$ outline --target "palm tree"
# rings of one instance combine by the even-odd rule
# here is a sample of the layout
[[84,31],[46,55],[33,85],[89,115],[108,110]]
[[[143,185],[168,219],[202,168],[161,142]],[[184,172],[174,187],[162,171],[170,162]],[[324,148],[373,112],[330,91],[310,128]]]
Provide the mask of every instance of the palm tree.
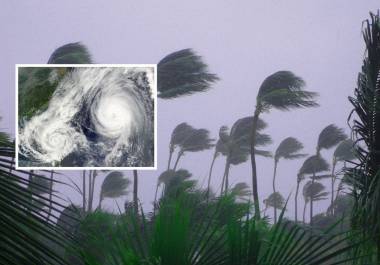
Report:
[[260,114],[273,108],[285,111],[290,110],[295,108],[314,107],[319,105],[315,101],[316,93],[303,90],[305,83],[301,78],[288,71],[280,71],[271,75],[264,80],[259,89],[256,100],[256,105],[253,118],[253,122],[251,130],[251,144],[250,148],[252,172],[252,183],[253,197],[255,205],[255,214],[256,218],[260,218],[260,210],[258,196],[257,177],[255,155],[255,149],[257,125]]
[[137,216],[138,212],[138,207],[139,209],[138,200],[138,174],[137,170],[133,170],[133,197],[134,211]]
[[[306,206],[308,202],[317,201],[327,199],[328,192],[325,192],[325,186],[322,184],[318,182],[309,181],[304,185],[303,190],[303,194],[305,201],[305,203],[303,215],[303,221],[305,224],[305,214]],[[310,224],[312,227],[313,211],[313,207],[311,203],[310,205]]]
[[342,141],[341,141],[337,147],[336,148],[333,155],[332,162],[331,183],[331,205],[335,204],[334,203],[335,197],[334,198],[335,185],[336,179],[337,177],[335,173],[335,168],[338,162],[344,162],[349,160],[353,160],[355,158],[354,151],[354,143],[351,139],[347,139]]
[[[266,200],[267,207],[272,207],[275,209],[275,213],[278,208],[281,212],[285,206],[285,200],[283,196],[278,192],[274,192],[270,194]],[[277,221],[277,219],[274,219],[274,223],[278,222]]]
[[174,165],[173,170],[176,170],[177,167],[180,159],[186,152],[196,152],[203,151],[209,149],[215,145],[213,143],[214,139],[209,138],[209,131],[206,129],[193,129],[188,133],[186,138],[178,145],[179,149],[178,151],[177,158]]
[[[283,140],[276,149],[274,157],[273,156],[274,162],[273,180],[272,184],[273,190],[273,194],[276,194],[276,187],[275,183],[278,163],[279,163],[280,159],[283,159],[290,160],[296,159],[307,156],[304,154],[299,153],[299,151],[303,149],[303,144],[293,137],[288,137]],[[274,206],[274,223],[278,222],[277,221],[277,209],[283,209],[281,208],[283,207],[279,208],[275,205]]]
[[354,137],[356,156],[359,162],[349,169],[348,173],[350,181],[353,185],[352,192],[355,199],[352,222],[354,226],[359,228],[363,233],[365,238],[372,238],[377,248],[377,260],[376,264],[380,264],[380,228],[379,224],[380,216],[380,207],[379,203],[380,191],[380,158],[379,154],[380,146],[380,117],[379,113],[380,105],[380,84],[379,80],[380,62],[380,13],[378,10],[377,14],[370,13],[370,18],[363,22],[363,28],[362,30],[366,49],[361,70],[358,76],[354,97],[348,98],[353,106],[353,115],[350,115],[349,120],[352,125],[352,133]]
[[298,220],[298,198],[300,183],[305,179],[304,175],[303,175],[299,173],[297,175],[297,183],[295,197],[295,221],[297,224]]
[[[55,220],[62,210],[59,203],[54,202],[58,198],[54,193],[51,198],[43,196],[49,192],[49,183],[50,179],[37,173],[14,169],[14,158],[15,156],[14,143],[6,133],[0,132],[0,215],[1,224],[0,229],[0,242],[1,247],[0,264],[29,264],[33,265],[42,264],[66,264],[63,258],[55,250],[53,246],[64,247],[65,238],[64,229],[59,229],[50,222],[45,221],[48,215],[51,208],[53,211],[52,216]],[[28,176],[31,176],[31,181],[28,180]]]
[[250,196],[252,196],[252,192],[250,190],[249,185],[244,182],[239,182],[238,184],[237,182],[231,190],[231,193],[235,196],[240,200],[245,201],[249,201]]
[[[248,158],[250,150],[250,136],[249,129],[252,127],[253,117],[245,117],[236,121],[233,125],[230,131],[228,133],[228,127],[224,126],[220,127],[218,144],[216,147],[220,153],[226,157],[225,169],[222,184],[222,191],[227,192],[229,185],[229,171],[231,165],[237,165],[246,162]],[[264,146],[271,143],[271,139],[269,135],[258,133],[262,130],[267,126],[265,122],[259,119],[258,125],[258,129],[256,133],[256,148],[260,146]],[[270,152],[256,149],[256,153],[263,156],[267,157],[271,156]]]
[[127,190],[130,184],[130,180],[125,178],[124,177],[123,173],[122,173],[118,171],[111,171],[105,178],[102,184],[101,188],[99,204],[98,208],[101,209],[102,201],[106,198],[117,198],[124,195],[129,194]]
[[[318,176],[315,174],[329,170],[329,165],[326,160],[324,160],[321,156],[315,155],[308,157],[304,162],[298,173],[297,182],[297,190],[296,195],[298,195],[298,192],[299,184],[303,179],[305,175],[311,175],[311,182],[314,183],[314,181],[318,179],[324,178],[327,176],[323,175]],[[313,197],[309,197],[310,201],[310,213],[312,216],[313,201]],[[311,226],[312,224],[312,218],[311,220]],[[296,200],[297,202],[297,198],[296,196]]]
[[176,147],[178,147],[192,134],[195,129],[191,126],[184,122],[179,124],[174,128],[174,129],[171,135],[171,137],[169,147],[169,156],[167,170],[169,170],[173,153],[174,153]]

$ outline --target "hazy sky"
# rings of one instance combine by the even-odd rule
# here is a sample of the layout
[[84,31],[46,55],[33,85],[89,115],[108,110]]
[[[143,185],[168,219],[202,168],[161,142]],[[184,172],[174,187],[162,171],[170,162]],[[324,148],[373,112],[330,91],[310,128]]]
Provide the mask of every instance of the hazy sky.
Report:
[[[221,125],[231,126],[237,119],[253,114],[258,88],[265,77],[279,70],[290,70],[305,79],[308,89],[319,93],[319,108],[286,112],[273,111],[261,117],[269,124],[267,131],[273,138],[273,144],[266,149],[273,151],[281,140],[293,135],[305,144],[305,153],[314,154],[318,133],[331,122],[349,130],[346,123],[351,107],[347,99],[353,92],[364,52],[361,31],[362,21],[369,16],[369,11],[376,11],[380,6],[376,0],[357,1],[337,0],[304,1],[287,0],[207,1],[203,0],[183,1],[174,0],[166,1],[89,1],[44,1],[30,0],[18,1],[4,0],[0,10],[1,61],[0,68],[0,113],[3,118],[0,128],[14,134],[14,89],[14,63],[46,63],[53,50],[66,43],[79,41],[88,46],[96,63],[156,63],[168,53],[185,48],[193,48],[204,57],[212,72],[217,73],[221,79],[209,92],[174,100],[158,100],[158,172],[140,172],[140,197],[147,209],[154,198],[154,188],[157,176],[164,170],[167,164],[169,139],[172,130],[179,123],[185,121],[196,127],[208,128],[215,139]],[[188,154],[180,162],[179,167],[188,169],[202,183],[206,176],[211,162],[213,151]],[[295,190],[296,174],[303,160],[291,161],[281,161],[278,170],[278,188],[285,197]],[[261,200],[272,192],[271,186],[273,163],[271,159],[258,158],[259,191]],[[231,168],[230,183],[245,181],[251,185],[251,170],[248,162]],[[216,161],[212,184],[219,188],[224,167],[224,157]],[[65,188],[56,187],[75,202],[80,203],[79,195]],[[316,203],[316,213],[326,209],[329,201]],[[80,182],[79,173],[64,171],[65,175],[71,175],[76,182]],[[288,214],[294,216],[293,198],[288,208]],[[323,152],[323,156],[331,162],[331,152]],[[111,209],[115,203],[109,200],[104,205]]]

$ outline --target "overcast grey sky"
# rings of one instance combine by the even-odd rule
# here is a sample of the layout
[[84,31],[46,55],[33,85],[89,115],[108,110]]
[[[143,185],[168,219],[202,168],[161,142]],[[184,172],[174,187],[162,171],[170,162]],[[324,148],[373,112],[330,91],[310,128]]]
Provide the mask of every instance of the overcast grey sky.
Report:
[[[45,63],[54,49],[66,43],[80,41],[88,47],[97,63],[156,63],[168,53],[185,48],[192,48],[202,55],[212,71],[220,76],[221,80],[209,92],[174,100],[158,100],[158,172],[140,172],[140,197],[144,203],[144,207],[149,208],[154,196],[154,188],[157,176],[165,169],[168,156],[168,144],[172,129],[179,123],[185,121],[196,127],[208,128],[216,139],[220,125],[231,126],[236,119],[253,114],[258,87],[264,78],[278,70],[290,70],[305,79],[308,89],[319,93],[320,108],[285,112],[274,111],[261,117],[270,125],[266,131],[272,136],[274,143],[267,148],[273,151],[281,140],[289,136],[296,136],[305,146],[305,153],[314,154],[318,134],[327,124],[334,123],[349,131],[346,122],[351,107],[347,99],[353,92],[364,52],[361,34],[361,22],[369,16],[369,11],[376,11],[380,6],[376,0],[355,1],[351,0],[322,0],[318,1],[288,0],[207,1],[203,0],[183,1],[130,1],[126,0],[88,1],[44,1],[30,0],[18,1],[4,0],[0,10],[0,48],[2,62],[0,66],[0,114],[4,117],[0,127],[14,134],[14,63]],[[206,176],[211,162],[213,151],[185,155],[179,166],[188,169],[201,183]],[[278,171],[278,187],[286,197],[295,189],[296,174],[303,161],[299,160],[290,162],[281,160]],[[258,158],[259,191],[261,200],[270,194],[273,163],[271,159]],[[231,169],[230,178],[232,183],[244,181],[251,185],[251,170],[248,162]],[[224,158],[219,158],[216,163],[212,182],[214,187],[220,186],[223,170]],[[65,188],[58,188],[75,202],[80,202],[79,196]],[[326,209],[327,202],[316,202],[317,213]],[[293,216],[294,209],[293,198],[288,208],[288,214]],[[331,152],[324,152],[323,156],[331,162]],[[111,209],[115,203],[108,200],[104,206]],[[79,180],[79,173],[64,172]]]

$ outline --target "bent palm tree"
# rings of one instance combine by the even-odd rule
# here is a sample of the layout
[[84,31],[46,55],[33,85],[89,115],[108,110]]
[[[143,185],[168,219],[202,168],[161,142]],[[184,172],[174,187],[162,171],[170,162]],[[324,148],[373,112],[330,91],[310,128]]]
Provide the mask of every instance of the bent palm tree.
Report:
[[[299,151],[303,149],[303,144],[293,137],[288,137],[281,142],[277,148],[275,152],[274,159],[274,163],[273,180],[272,184],[273,190],[273,194],[276,194],[276,187],[275,183],[276,179],[277,167],[280,160],[281,159],[291,160],[301,158],[307,156],[304,154],[299,153]],[[275,204],[274,207],[274,223],[278,222],[277,221],[277,209],[282,209],[282,207],[278,208]]]
[[[229,171],[231,165],[237,165],[246,162],[248,158],[250,151],[250,130],[249,130],[252,126],[253,121],[253,117],[245,117],[236,121],[233,125],[230,131],[228,133],[228,127],[224,126],[221,127],[219,133],[218,148],[221,154],[225,156],[226,160],[224,174],[222,184],[222,192],[224,186],[224,191],[227,192],[229,185]],[[271,143],[271,139],[269,135],[258,133],[262,130],[267,126],[265,122],[259,119],[258,124],[258,128],[256,134],[256,148],[260,146],[264,146]],[[256,153],[263,156],[267,157],[271,156],[270,152],[256,149]]]
[[353,160],[355,158],[354,151],[354,143],[351,139],[347,139],[340,142],[338,146],[336,148],[333,155],[332,162],[331,183],[331,206],[334,204],[335,196],[334,197],[336,177],[337,179],[337,177],[335,173],[335,168],[338,162],[344,162],[349,160]]
[[[266,205],[267,207],[271,207],[275,209],[275,213],[278,208],[280,211],[284,208],[285,204],[285,200],[283,196],[278,192],[274,192],[270,194],[266,200]],[[277,222],[276,215],[274,219],[274,224],[278,223]]]
[[191,126],[189,125],[185,122],[178,124],[174,129],[171,135],[171,137],[169,147],[169,156],[167,170],[169,170],[173,153],[174,153],[176,147],[178,147],[192,134],[195,129]]
[[[327,176],[323,175],[315,175],[318,173],[323,172],[329,170],[329,165],[326,160],[324,160],[321,156],[315,155],[308,157],[304,162],[300,170],[299,171],[299,176],[310,175],[311,175],[311,182],[314,183],[314,181],[318,179],[324,178]],[[312,217],[313,202],[313,197],[310,197],[310,214]],[[312,218],[311,219],[311,226],[312,224]]]
[[377,249],[377,260],[376,264],[380,264],[380,229],[379,225],[380,215],[379,206],[380,188],[380,158],[379,154],[380,146],[380,117],[379,113],[380,105],[380,84],[379,80],[380,64],[380,14],[379,11],[375,14],[371,13],[370,18],[363,22],[363,28],[362,30],[366,49],[361,70],[358,76],[355,92],[355,96],[348,98],[353,106],[353,115],[350,115],[349,120],[352,126],[358,163],[353,165],[348,172],[351,184],[353,182],[352,192],[355,199],[352,222],[354,226],[360,229],[366,237],[373,239]]
[[[304,223],[305,221],[305,210],[307,202],[318,201],[327,199],[328,194],[329,193],[324,191],[326,187],[322,184],[318,182],[309,181],[304,185],[303,190],[303,195],[305,199],[305,206],[303,215]],[[310,204],[310,224],[312,227],[313,211],[313,206],[314,205]]]
[[253,122],[251,130],[251,144],[250,149],[252,173],[252,183],[253,195],[255,206],[255,214],[256,218],[260,218],[260,211],[258,195],[256,162],[255,159],[255,151],[257,124],[260,114],[265,111],[268,111],[273,108],[286,111],[296,108],[312,107],[319,106],[315,101],[316,93],[303,90],[305,83],[301,78],[288,71],[279,71],[266,78],[260,86],[256,100],[256,105],[253,118]]
[[193,129],[187,134],[185,139],[178,145],[179,149],[178,151],[177,158],[174,165],[173,170],[176,170],[177,167],[180,159],[186,152],[196,152],[203,151],[209,149],[214,146],[213,141],[215,140],[210,138],[208,129]]
[[128,188],[130,184],[130,180],[125,178],[124,177],[123,173],[122,173],[118,171],[113,171],[106,176],[102,184],[101,189],[100,195],[99,206],[98,208],[101,209],[102,201],[106,198],[115,198],[128,194],[127,188]]

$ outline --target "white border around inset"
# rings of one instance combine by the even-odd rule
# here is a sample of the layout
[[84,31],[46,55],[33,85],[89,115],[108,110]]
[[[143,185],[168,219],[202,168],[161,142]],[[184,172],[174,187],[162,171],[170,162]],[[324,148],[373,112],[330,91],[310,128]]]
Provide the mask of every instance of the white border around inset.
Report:
[[[16,87],[15,92],[15,168],[18,170],[84,170],[157,170],[157,92],[157,64],[15,64],[15,83]],[[51,68],[56,67],[118,67],[154,67],[154,87],[153,91],[154,103],[154,167],[19,167],[18,164],[18,98],[18,67],[47,67]]]

